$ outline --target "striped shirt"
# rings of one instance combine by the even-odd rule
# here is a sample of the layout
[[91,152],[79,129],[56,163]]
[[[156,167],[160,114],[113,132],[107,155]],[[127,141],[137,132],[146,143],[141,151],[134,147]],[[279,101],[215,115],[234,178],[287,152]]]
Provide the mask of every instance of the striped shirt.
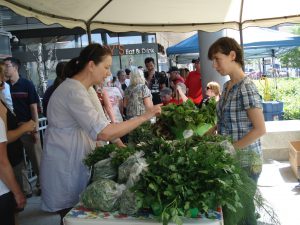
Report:
[[[235,142],[243,138],[253,127],[253,125],[247,115],[247,110],[251,108],[262,108],[261,98],[255,85],[250,78],[246,77],[236,84],[227,92],[229,83],[227,81],[224,85],[222,94],[217,106],[217,114],[218,120],[217,125],[218,133],[221,135],[226,135],[232,138],[233,141]],[[260,139],[258,139],[247,147],[239,150],[245,151],[242,158],[240,158],[242,167],[247,167],[254,164],[262,164],[262,155]]]

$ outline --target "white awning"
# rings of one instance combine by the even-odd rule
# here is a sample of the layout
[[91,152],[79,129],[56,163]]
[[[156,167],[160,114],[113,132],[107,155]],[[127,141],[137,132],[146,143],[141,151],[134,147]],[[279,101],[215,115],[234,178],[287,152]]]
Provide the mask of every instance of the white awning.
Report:
[[142,32],[157,32],[161,31],[184,32],[199,30],[211,32],[217,31],[226,28],[238,29],[253,26],[269,27],[281,23],[300,23],[300,0],[186,0],[182,1],[166,0],[46,0],[0,0],[0,5],[6,6],[22,16],[33,17],[48,25],[58,23],[65,27],[69,28],[80,27],[93,30],[98,28],[105,29],[115,32],[135,31]]

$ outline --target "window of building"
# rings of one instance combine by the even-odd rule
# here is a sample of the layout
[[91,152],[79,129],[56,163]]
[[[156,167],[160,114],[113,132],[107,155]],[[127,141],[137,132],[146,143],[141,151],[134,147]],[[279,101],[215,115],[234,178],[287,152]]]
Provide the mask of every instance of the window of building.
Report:
[[140,35],[138,36],[122,36],[124,37],[120,36],[119,39],[119,41],[121,45],[132,44],[141,44],[142,42],[142,36]]
[[146,37],[146,42],[149,43],[156,43],[156,38],[155,34],[151,35],[146,35],[147,39]]
[[64,49],[80,47],[81,44],[79,39],[74,35],[70,35],[66,36],[43,37],[43,43],[45,44],[46,48],[46,49],[53,48],[55,44],[55,48],[58,49]]
[[119,40],[118,35],[117,33],[106,33],[105,36],[106,34],[106,39],[107,43],[105,44],[110,45],[117,45],[119,44]]
[[[93,43],[97,43],[102,45],[103,43],[101,33],[94,33],[96,34],[91,34],[91,42]],[[82,47],[86,47],[89,43],[88,42],[88,35],[86,34],[82,35],[81,36],[81,41]]]

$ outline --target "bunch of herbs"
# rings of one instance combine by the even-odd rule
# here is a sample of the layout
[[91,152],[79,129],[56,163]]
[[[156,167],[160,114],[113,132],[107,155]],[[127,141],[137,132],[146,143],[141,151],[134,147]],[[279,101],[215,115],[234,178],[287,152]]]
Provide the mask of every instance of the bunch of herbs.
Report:
[[238,208],[242,208],[238,188],[244,185],[240,176],[241,170],[237,163],[216,141],[217,138],[220,141],[225,139],[219,136],[215,137],[202,139],[199,137],[170,141],[166,141],[163,139],[156,139],[141,146],[138,148],[151,149],[157,149],[150,154],[147,154],[146,160],[149,165],[147,172],[143,173],[140,181],[134,188],[139,204],[139,208],[150,207],[161,219],[163,224],[167,224],[171,220],[178,224],[181,224],[180,216],[191,217],[193,209],[197,209],[206,214],[210,209],[214,209],[218,206],[226,207],[230,212],[236,212]]
[[164,139],[171,140],[180,138],[184,138],[183,133],[186,130],[191,130],[195,133],[201,136],[210,128],[216,123],[216,103],[215,99],[211,99],[208,104],[199,109],[195,105],[191,100],[189,100],[179,105],[171,104],[163,107],[161,115],[153,126],[154,135],[158,137],[163,137]]

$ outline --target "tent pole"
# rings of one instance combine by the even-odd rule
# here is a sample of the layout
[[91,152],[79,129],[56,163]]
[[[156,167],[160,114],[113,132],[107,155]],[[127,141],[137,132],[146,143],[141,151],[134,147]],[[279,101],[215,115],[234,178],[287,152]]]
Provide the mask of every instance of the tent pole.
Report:
[[242,26],[240,23],[239,27],[240,39],[240,44],[242,48],[244,47],[243,44],[243,33]]
[[[242,49],[243,50],[244,50],[243,41],[243,35],[242,18],[243,12],[244,0],[242,0],[241,3],[239,18],[239,25],[240,41],[240,45]],[[245,63],[242,69],[243,69],[244,72],[245,70]],[[245,60],[244,53],[243,55],[243,61]]]
[[86,23],[86,29],[87,27],[86,31],[88,38],[88,43],[91,44],[92,40],[91,41],[91,36],[90,23]]
[[[242,25],[240,22],[239,27],[240,41],[240,45],[244,52],[243,39],[243,34]],[[245,56],[243,53],[243,60],[245,60]],[[245,64],[242,69],[243,69],[244,72],[245,70]]]

